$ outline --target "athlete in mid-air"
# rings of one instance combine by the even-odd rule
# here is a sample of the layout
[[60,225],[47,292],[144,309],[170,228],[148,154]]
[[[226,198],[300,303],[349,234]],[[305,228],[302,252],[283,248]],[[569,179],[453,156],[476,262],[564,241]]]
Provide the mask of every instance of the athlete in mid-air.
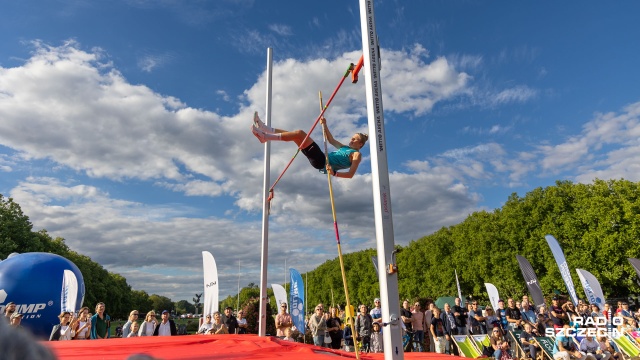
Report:
[[[322,125],[329,143],[339,150],[328,153],[329,164],[326,164],[325,155],[315,141],[308,137],[305,131],[301,130],[288,131],[269,127],[264,124],[260,119],[257,112],[254,113],[254,122],[251,128],[254,135],[263,143],[267,141],[291,141],[295,142],[314,168],[321,170],[325,169],[335,176],[343,178],[353,178],[361,161],[361,155],[359,150],[363,147],[368,139],[368,135],[361,133],[353,134],[347,146],[334,139],[328,128],[324,117],[320,119]],[[337,171],[347,169],[349,171],[341,172]]]

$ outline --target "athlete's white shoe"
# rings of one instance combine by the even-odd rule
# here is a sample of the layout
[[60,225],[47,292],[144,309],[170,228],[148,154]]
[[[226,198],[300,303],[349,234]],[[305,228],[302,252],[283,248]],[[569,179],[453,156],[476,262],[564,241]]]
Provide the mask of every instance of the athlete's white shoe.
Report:
[[252,132],[259,140],[261,143],[265,143],[267,141],[265,137],[265,133],[262,131],[255,125],[255,124],[251,126]]
[[263,132],[266,133],[271,133],[271,134],[275,132],[273,128],[269,127],[261,121],[261,120],[258,115],[258,114],[257,110],[254,114],[254,125]]

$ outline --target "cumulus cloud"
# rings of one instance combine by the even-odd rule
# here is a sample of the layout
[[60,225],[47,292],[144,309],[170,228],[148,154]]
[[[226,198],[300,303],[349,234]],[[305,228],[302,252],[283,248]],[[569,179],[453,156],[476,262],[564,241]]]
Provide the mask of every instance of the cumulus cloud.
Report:
[[[193,108],[180,99],[153,91],[145,85],[132,85],[98,49],[87,51],[73,41],[57,47],[35,42],[33,55],[20,66],[0,69],[0,144],[21,154],[15,165],[46,159],[56,168],[56,178],[40,176],[25,178],[11,192],[38,229],[45,228],[54,236],[63,236],[72,248],[91,257],[113,271],[121,272],[137,288],[190,300],[192,286],[200,286],[200,251],[209,248],[218,260],[223,294],[234,292],[238,259],[243,263],[242,283],[259,282],[261,224],[257,216],[262,208],[263,147],[249,131],[253,111],[264,109],[265,73],[242,94],[238,112],[228,116]],[[277,240],[270,247],[270,265],[276,270],[289,257],[289,264],[304,272],[336,256],[329,199],[324,176],[311,169],[305,157],[299,156],[276,189],[270,221],[270,237]],[[411,172],[390,174],[397,244],[403,244],[464,218],[475,206],[480,197],[461,182],[462,171],[446,164],[437,164],[438,172],[414,164],[406,166]],[[402,71],[383,71],[386,110],[422,114],[441,101],[446,101],[464,91],[471,76],[456,70],[444,57],[429,62],[426,50],[418,45],[409,51],[385,51],[383,67]],[[272,124],[284,129],[309,128],[317,116],[317,89],[322,89],[328,96],[338,83],[347,63],[355,62],[361,53],[353,50],[331,59],[285,60],[273,64],[274,83],[288,86],[274,86]],[[345,253],[375,246],[370,166],[363,163],[356,178],[333,182]],[[355,132],[369,132],[365,118],[364,83],[345,84],[327,114],[334,137],[346,139]],[[153,205],[106,192],[105,182],[125,183],[132,181],[158,191],[169,190],[180,195],[213,199],[222,207],[218,217],[201,217],[201,210],[170,202]],[[295,152],[295,145],[275,141],[271,147],[272,182]],[[0,158],[0,166],[14,167],[7,157]],[[362,154],[368,158],[368,146]]]

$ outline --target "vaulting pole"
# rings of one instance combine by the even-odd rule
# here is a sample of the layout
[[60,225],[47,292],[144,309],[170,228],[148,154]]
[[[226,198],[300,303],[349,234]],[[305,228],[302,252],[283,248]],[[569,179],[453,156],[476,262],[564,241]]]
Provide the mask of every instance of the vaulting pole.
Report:
[[[261,272],[260,291],[259,332],[259,336],[266,336],[267,308],[268,297],[267,292],[267,278],[268,256],[268,231],[269,215],[268,204],[270,177],[270,141],[266,141],[264,145],[265,146],[264,165],[263,192],[263,207],[262,230]],[[271,121],[272,78],[272,48],[267,48],[267,80],[266,103],[265,117],[266,125],[270,127]]]
[[[348,287],[342,252],[337,220],[331,177],[331,173],[327,171],[327,175],[330,199],[333,220],[340,265],[346,300],[346,309],[351,309],[351,305],[349,296]],[[359,360],[360,357],[357,344],[357,340],[355,338],[355,321],[349,321],[352,332],[356,357]],[[323,133],[326,164],[329,164],[327,140],[327,136],[324,125],[322,128]],[[322,93],[319,91],[320,109],[322,113],[325,110],[322,99]],[[333,301],[333,295],[332,297],[332,303]],[[355,317],[355,314],[351,314]]]
[[375,20],[373,0],[360,0],[361,27],[366,87],[367,110],[369,129],[374,209],[378,262],[381,305],[383,328],[383,339],[385,360],[397,359],[404,359],[399,311],[400,311],[397,270],[395,259],[393,227],[389,178],[387,159],[382,100],[382,93],[380,73],[380,54]]

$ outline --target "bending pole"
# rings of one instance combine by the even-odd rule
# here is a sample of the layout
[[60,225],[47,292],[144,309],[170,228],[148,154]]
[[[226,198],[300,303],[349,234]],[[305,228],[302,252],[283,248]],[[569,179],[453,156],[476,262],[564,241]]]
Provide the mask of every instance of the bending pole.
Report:
[[[348,287],[346,276],[341,248],[341,244],[340,239],[337,220],[332,186],[331,173],[327,170],[327,175],[331,207],[338,252],[340,265],[346,300],[346,306],[345,313],[347,309],[351,310],[351,305],[349,296]],[[349,321],[352,332],[352,336],[356,358],[359,360],[359,353],[357,343],[355,336],[355,309],[354,312],[354,321]],[[328,154],[327,137],[325,130],[325,127],[322,127],[323,132],[325,156],[326,164],[329,164]],[[319,91],[320,108],[323,113],[324,109],[322,98],[322,93]],[[332,297],[332,303],[333,301],[333,295]]]
[[364,61],[368,122],[369,126],[370,148],[376,237],[377,243],[377,250],[383,331],[384,360],[397,360],[404,359],[399,312],[400,308],[399,301],[397,267],[395,263],[395,257],[389,176],[387,160],[387,146],[385,137],[380,70],[380,57],[378,39],[375,21],[373,0],[360,0],[361,29]]
[[[269,193],[267,189],[270,182],[270,141],[266,141],[264,145],[265,146],[264,165],[263,192],[263,206],[262,229],[261,271],[260,290],[259,328],[259,336],[263,337],[266,336],[267,308],[268,297],[267,290],[268,247],[268,234],[269,212],[268,199]],[[267,48],[267,80],[266,103],[266,124],[270,127],[271,120],[272,78],[272,48]]]

